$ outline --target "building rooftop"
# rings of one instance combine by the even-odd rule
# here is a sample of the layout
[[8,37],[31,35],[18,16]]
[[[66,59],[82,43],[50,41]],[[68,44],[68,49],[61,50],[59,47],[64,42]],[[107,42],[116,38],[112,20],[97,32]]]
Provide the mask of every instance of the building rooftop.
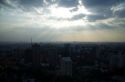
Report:
[[65,61],[72,61],[71,58],[72,57],[62,57],[62,60]]

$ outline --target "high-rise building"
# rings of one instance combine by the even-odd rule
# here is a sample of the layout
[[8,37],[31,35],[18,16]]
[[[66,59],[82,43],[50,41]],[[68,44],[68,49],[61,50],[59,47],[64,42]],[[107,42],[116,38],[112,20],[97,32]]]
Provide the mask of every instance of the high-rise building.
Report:
[[60,71],[62,75],[65,75],[72,76],[72,62],[71,57],[62,57],[61,60],[61,70]]
[[33,44],[31,48],[27,49],[25,52],[25,58],[24,56],[25,63],[32,65],[35,67],[36,66],[40,66],[41,60],[40,61],[41,58],[40,47],[41,46],[37,44]]
[[124,61],[125,57],[125,55],[119,54],[115,55],[112,55],[110,58],[110,63],[109,61],[110,67],[111,68],[120,68],[125,67]]

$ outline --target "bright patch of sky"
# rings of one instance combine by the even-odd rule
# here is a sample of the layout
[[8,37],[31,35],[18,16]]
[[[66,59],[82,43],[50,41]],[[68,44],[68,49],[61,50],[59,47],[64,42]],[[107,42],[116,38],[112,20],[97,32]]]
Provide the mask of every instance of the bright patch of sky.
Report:
[[46,42],[53,41],[92,41],[90,42],[97,41],[103,41],[101,42],[108,41],[116,41],[114,42],[121,41],[125,41],[125,23],[124,25],[125,19],[125,1],[123,0],[92,0],[42,0],[1,0],[0,3],[0,41],[12,41],[21,42],[30,41],[31,36],[33,38],[35,42],[42,42],[48,41]]

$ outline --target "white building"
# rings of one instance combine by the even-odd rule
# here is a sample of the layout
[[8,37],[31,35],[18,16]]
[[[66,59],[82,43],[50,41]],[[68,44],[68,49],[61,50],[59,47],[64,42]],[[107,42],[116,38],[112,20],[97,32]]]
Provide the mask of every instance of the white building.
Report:
[[72,76],[72,61],[70,57],[62,57],[61,60],[61,70],[60,71],[61,75],[65,75]]

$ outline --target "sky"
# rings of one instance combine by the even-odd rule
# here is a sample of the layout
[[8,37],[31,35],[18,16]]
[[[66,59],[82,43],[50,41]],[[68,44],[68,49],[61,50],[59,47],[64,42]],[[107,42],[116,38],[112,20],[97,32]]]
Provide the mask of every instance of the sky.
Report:
[[125,42],[125,0],[0,0],[0,42],[31,42],[31,37],[34,42],[85,42]]

